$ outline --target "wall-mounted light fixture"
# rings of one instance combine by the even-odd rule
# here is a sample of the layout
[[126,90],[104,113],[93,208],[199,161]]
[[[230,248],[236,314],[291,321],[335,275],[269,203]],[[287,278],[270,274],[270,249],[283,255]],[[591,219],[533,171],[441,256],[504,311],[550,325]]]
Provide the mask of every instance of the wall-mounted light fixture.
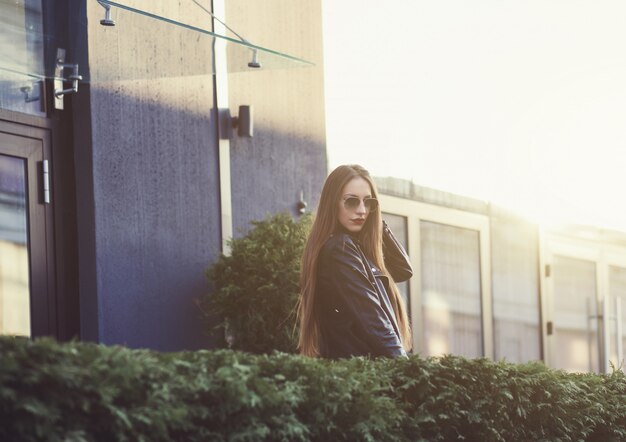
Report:
[[109,26],[109,27],[117,25],[116,24],[116,23],[111,17],[111,6],[102,2],[98,2],[105,10],[105,14],[104,19],[100,20],[100,24],[104,26]]
[[238,116],[232,117],[232,127],[237,129],[237,134],[241,137],[246,137],[253,138],[253,128],[254,128],[252,105],[240,105],[239,107]]

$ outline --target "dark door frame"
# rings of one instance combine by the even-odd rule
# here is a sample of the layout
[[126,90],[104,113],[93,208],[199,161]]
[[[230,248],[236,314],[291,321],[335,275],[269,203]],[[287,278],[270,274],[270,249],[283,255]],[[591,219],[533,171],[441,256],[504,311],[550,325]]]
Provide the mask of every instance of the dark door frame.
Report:
[[[43,147],[43,159],[48,159],[51,171],[51,204],[46,205],[45,212],[46,225],[45,236],[48,271],[47,284],[49,296],[48,327],[44,330],[37,330],[32,336],[50,335],[62,340],[80,338],[80,324],[78,242],[75,166],[73,111],[72,98],[65,100],[65,110],[56,110],[53,106],[53,86],[51,78],[44,81],[43,106],[46,116],[36,116],[0,108],[0,131],[17,136],[39,140]],[[86,13],[86,1],[72,2],[72,8],[68,0],[42,1],[44,33],[48,36],[54,36],[44,43],[44,57],[46,66],[54,66],[57,48],[61,47],[77,53],[82,53],[75,45],[85,45],[84,31],[75,23],[83,23]]]
[[27,171],[28,221],[27,230],[28,234],[31,331],[33,337],[50,335],[57,337],[57,307],[54,261],[54,228],[52,206],[43,202],[42,164],[43,160],[50,161],[51,153],[51,146],[49,132],[38,128],[27,127],[12,123],[0,121],[0,153],[26,160]]

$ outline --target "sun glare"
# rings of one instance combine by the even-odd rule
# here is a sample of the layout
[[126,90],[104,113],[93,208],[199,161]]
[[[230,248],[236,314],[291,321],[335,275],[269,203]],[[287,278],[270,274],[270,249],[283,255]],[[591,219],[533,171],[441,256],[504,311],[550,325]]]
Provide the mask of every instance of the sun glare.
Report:
[[[537,1],[512,3],[482,0],[478,6],[457,0],[449,2],[413,2],[396,0],[385,19],[390,25],[382,32],[369,32],[380,24],[380,14],[350,0],[324,3],[327,137],[330,167],[345,163],[361,163],[375,175],[408,179],[419,185],[489,201],[519,213],[540,224],[579,223],[626,231],[626,209],[620,204],[626,184],[626,132],[623,127],[626,116],[626,56],[621,43],[626,40],[626,28],[615,18],[626,16],[626,4],[612,2],[610,7],[600,8],[592,0],[557,6]],[[358,24],[347,22],[352,7],[365,13]]]

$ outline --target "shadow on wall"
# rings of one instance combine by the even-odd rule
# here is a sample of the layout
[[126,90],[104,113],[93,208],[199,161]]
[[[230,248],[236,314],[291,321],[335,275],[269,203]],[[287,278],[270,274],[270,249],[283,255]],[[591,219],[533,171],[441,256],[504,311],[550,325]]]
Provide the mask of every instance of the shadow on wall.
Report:
[[[83,309],[82,323],[92,320],[97,321],[100,341],[106,344],[123,344],[133,348],[145,347],[163,351],[191,350],[222,345],[222,336],[209,336],[194,300],[211,289],[204,273],[221,251],[221,224],[217,131],[211,78],[207,77],[202,85],[192,85],[188,79],[176,79],[174,87],[164,84],[172,79],[155,80],[150,84],[139,81],[92,85],[81,91],[90,97],[90,114],[76,117],[75,127],[91,123],[92,135],[77,132],[76,149],[91,148],[77,156],[76,164],[79,222],[88,221],[79,228],[93,237],[93,250],[81,256],[81,273],[93,276],[94,291],[88,291],[81,283],[81,303],[92,304],[95,318],[87,318]],[[265,218],[268,214],[285,211],[295,214],[301,190],[310,208],[315,206],[326,174],[326,157],[324,144],[277,133],[257,125],[254,138],[234,143],[231,152],[232,200],[235,232],[247,230],[251,221]],[[80,189],[83,184],[94,187],[91,195]],[[166,99],[161,92],[167,89],[177,100]],[[190,89],[194,89],[193,101],[188,99]],[[85,213],[88,207],[93,207],[94,214]]]
[[250,221],[264,219],[269,215],[281,212],[287,212],[299,218],[298,204],[302,196],[307,205],[307,212],[314,211],[317,206],[322,187],[327,174],[326,147],[324,143],[315,140],[282,133],[260,126],[255,126],[254,138],[238,137],[231,142],[231,163],[234,236],[239,237],[248,230]]

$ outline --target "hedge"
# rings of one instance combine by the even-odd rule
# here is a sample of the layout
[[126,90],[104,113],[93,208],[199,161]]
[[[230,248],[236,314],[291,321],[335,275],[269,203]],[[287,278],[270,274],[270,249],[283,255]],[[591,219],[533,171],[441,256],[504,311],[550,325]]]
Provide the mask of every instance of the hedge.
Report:
[[296,353],[298,335],[296,331],[296,306],[299,294],[300,263],[312,219],[308,214],[296,221],[288,213],[280,213],[259,221],[253,221],[251,230],[241,237],[230,240],[231,254],[222,256],[208,268],[206,275],[215,289],[197,302],[204,313],[209,330],[214,332],[216,328],[224,328],[232,349],[255,353],[270,353],[275,350],[291,353]]
[[59,344],[49,339],[33,340],[4,337],[0,339],[0,441],[60,440],[68,441],[187,440],[245,441],[268,440],[298,441],[385,440],[548,441],[626,441],[626,378],[620,370],[608,375],[572,374],[549,369],[539,363],[519,365],[482,359],[470,360],[458,357],[391,359],[318,360],[282,353],[259,355],[226,350],[167,353],[85,343]]

